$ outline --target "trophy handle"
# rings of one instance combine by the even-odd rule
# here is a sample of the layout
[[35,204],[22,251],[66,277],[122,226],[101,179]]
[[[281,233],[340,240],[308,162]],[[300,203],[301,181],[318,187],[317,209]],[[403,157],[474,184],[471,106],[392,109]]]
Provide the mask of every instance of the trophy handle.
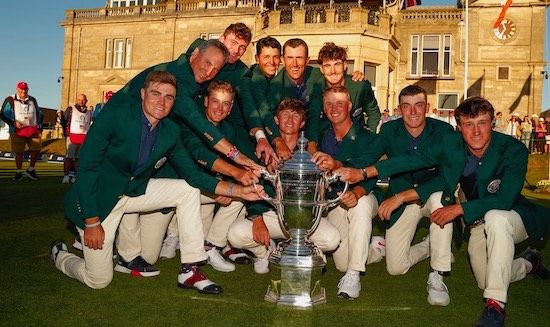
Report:
[[[349,185],[348,181],[345,181],[345,183],[344,188],[339,196],[334,199],[332,199],[326,200],[326,206],[327,208],[332,207],[338,203],[348,189]],[[339,180],[340,176],[340,174],[334,174],[330,176],[329,177],[326,173],[323,175],[328,185],[335,182]]]
[[[266,179],[270,181],[273,185],[278,194],[277,189],[279,189],[278,185],[279,181],[278,175],[277,173],[273,174],[269,173],[265,168],[261,170],[260,169],[260,174]],[[272,205],[276,207],[279,202],[280,198],[273,198],[268,196],[266,197],[262,195],[259,194],[260,197]],[[256,190],[257,188],[255,181],[254,183],[253,181],[253,185]]]

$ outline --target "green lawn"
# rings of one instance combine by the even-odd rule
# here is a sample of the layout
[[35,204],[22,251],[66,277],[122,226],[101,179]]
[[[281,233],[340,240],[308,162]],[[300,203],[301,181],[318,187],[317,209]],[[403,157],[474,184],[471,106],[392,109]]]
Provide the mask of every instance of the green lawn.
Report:
[[[263,300],[270,276],[254,274],[252,265],[240,266],[232,273],[217,272],[208,266],[204,268],[210,278],[223,286],[224,291],[220,296],[203,295],[191,290],[177,289],[176,282],[179,261],[178,257],[156,263],[162,272],[160,276],[152,278],[138,278],[116,272],[113,282],[104,290],[93,290],[65,276],[55,268],[49,257],[49,243],[56,238],[71,240],[71,235],[65,228],[62,198],[70,186],[61,183],[62,165],[39,163],[37,167],[41,180],[36,182],[26,179],[16,183],[11,181],[14,171],[14,162],[0,160],[0,255],[6,262],[4,273],[0,274],[0,326],[278,326],[472,326],[482,311],[482,291],[477,288],[467,260],[466,242],[460,249],[454,248],[455,261],[452,276],[445,279],[450,290],[451,304],[447,307],[432,307],[427,303],[425,286],[429,267],[428,260],[416,265],[405,276],[390,276],[385,270],[384,262],[368,266],[366,275],[362,277],[362,291],[359,300],[345,301],[336,297],[337,283],[342,274],[336,271],[330,258],[322,281],[327,293],[328,303],[317,306],[311,310],[278,307]],[[525,280],[511,285],[507,326],[550,326],[550,281],[535,280],[529,276]],[[527,180],[532,184],[542,178],[547,178],[547,157],[532,157]],[[525,196],[535,196],[539,203],[550,207],[550,197],[537,194],[525,189]],[[426,223],[417,234],[418,240],[427,234]],[[550,250],[547,246],[541,251],[550,264]],[[528,244],[519,244],[517,251],[521,253]],[[373,233],[381,235],[381,229],[376,225]]]

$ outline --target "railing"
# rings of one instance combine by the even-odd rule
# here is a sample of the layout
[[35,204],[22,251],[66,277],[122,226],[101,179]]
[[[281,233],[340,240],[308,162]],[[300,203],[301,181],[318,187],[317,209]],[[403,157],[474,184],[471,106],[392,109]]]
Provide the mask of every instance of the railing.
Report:
[[176,5],[176,11],[180,12],[183,11],[195,11],[199,9],[199,3],[197,2],[177,2]]
[[400,12],[404,20],[425,20],[429,19],[442,20],[462,20],[462,9],[423,9],[421,10],[405,10]]
[[259,7],[262,5],[262,1],[260,0],[238,0],[237,3],[237,7],[240,8],[254,8]]
[[79,10],[73,10],[74,14],[73,18],[93,18],[100,17],[100,10],[98,9],[83,9]]
[[340,23],[345,22],[349,22],[350,20],[351,7],[356,7],[356,4],[348,3],[342,3],[340,4],[335,4],[334,7],[336,10],[336,22]]
[[306,11],[305,20],[306,23],[325,23],[326,21],[326,6],[320,5],[306,5],[305,7]]
[[206,9],[224,9],[229,8],[228,3],[228,1],[214,1],[208,2],[207,0],[206,5]]
[[291,24],[293,23],[294,11],[294,7],[280,7],[280,24]]

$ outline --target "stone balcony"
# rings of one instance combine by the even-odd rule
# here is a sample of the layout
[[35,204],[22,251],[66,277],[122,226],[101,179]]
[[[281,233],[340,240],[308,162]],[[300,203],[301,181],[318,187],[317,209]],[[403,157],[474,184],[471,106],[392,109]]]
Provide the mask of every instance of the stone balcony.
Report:
[[372,30],[386,34],[390,34],[390,16],[382,13],[378,10],[362,7],[359,2],[340,3],[328,2],[324,4],[307,4],[303,1],[300,3],[293,1],[287,6],[274,5],[272,9],[265,8],[263,0],[224,0],[220,1],[180,0],[173,0],[165,3],[153,5],[123,7],[69,10],[66,11],[66,23],[75,23],[93,20],[120,19],[125,18],[146,17],[155,15],[174,16],[199,15],[209,10],[213,13],[222,11],[233,10],[255,16],[258,21],[257,28],[270,31],[285,28],[302,29],[315,29],[321,32],[326,28],[339,28],[353,26],[362,31]]

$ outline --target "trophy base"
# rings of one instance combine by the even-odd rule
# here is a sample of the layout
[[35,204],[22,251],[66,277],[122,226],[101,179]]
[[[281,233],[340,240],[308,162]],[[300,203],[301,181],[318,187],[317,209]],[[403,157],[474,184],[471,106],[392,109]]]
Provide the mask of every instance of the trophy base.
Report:
[[316,255],[302,256],[289,256],[284,254],[280,257],[274,256],[270,259],[272,272],[271,285],[269,286],[264,299],[269,302],[284,306],[290,306],[300,308],[310,308],[316,304],[326,303],[326,295],[325,290],[321,285],[321,275],[325,264],[322,258]]

